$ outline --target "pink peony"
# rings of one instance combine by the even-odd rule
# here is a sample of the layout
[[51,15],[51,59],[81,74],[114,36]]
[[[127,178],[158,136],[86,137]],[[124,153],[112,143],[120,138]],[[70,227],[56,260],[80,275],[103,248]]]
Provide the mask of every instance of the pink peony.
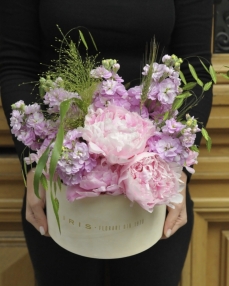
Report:
[[87,141],[89,146],[89,152],[105,156],[109,164],[123,164],[127,163],[129,159],[135,155],[142,153],[145,149],[147,140],[154,134],[155,128],[152,122],[148,119],[144,119],[138,114],[134,112],[130,112],[125,109],[126,108],[110,105],[103,110],[99,109],[86,117],[85,123],[85,127],[81,129],[83,139]]
[[97,196],[104,193],[111,195],[120,195],[121,191],[118,184],[119,176],[119,171],[120,167],[118,165],[110,166],[107,163],[105,159],[97,161],[97,166],[90,172],[85,174],[82,179],[78,185],[70,186],[67,187],[67,200],[72,201],[86,197],[92,197]]
[[120,171],[120,176],[119,183],[128,199],[133,202],[137,202],[140,206],[149,212],[152,212],[155,205],[166,204],[172,207],[171,203],[180,203],[184,197],[179,193],[181,191],[179,180],[182,169],[178,164],[169,164],[160,158],[158,154],[145,152],[136,156],[126,165],[124,165]]

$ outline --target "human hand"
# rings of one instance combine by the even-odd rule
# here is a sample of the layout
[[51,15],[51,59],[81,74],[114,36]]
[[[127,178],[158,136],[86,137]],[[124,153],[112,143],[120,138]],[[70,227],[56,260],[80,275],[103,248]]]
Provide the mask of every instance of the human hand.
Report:
[[46,216],[44,212],[45,202],[45,191],[43,187],[41,186],[39,187],[39,191],[40,199],[35,195],[34,190],[33,184],[34,178],[34,169],[32,169],[28,172],[27,177],[27,185],[26,206],[26,218],[28,222],[29,222],[43,235],[49,236],[48,231],[48,227],[47,220]]
[[163,234],[162,238],[167,238],[174,234],[178,229],[187,223],[186,201],[186,187],[187,177],[186,175],[183,171],[180,179],[185,183],[181,193],[183,195],[183,199],[181,203],[177,204],[174,204],[175,208],[167,207],[168,213],[168,214],[165,221],[164,227]]

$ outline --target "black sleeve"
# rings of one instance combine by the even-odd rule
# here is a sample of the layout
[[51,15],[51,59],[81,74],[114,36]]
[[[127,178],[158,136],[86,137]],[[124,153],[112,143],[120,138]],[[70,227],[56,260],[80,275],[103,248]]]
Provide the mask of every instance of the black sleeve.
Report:
[[[39,0],[1,0],[0,9],[0,77],[1,95],[3,107],[8,123],[10,118],[12,104],[19,100],[24,100],[26,104],[28,104],[36,101],[36,92],[32,92],[34,87],[34,83],[28,84],[30,82],[37,81],[38,77],[40,61],[39,8]],[[14,140],[17,152],[20,159],[25,146],[14,137]],[[20,85],[25,82],[26,84]]]
[[[205,58],[209,63],[203,60],[208,67],[211,60],[211,41],[213,6],[213,2],[210,0],[175,0],[176,12],[176,21],[174,31],[172,37],[171,52],[182,58],[189,57],[188,61],[194,66],[200,79],[205,83],[210,81],[211,79],[208,73],[204,69],[196,56]],[[193,116],[205,127],[207,123],[210,114],[212,103],[212,88],[205,93],[204,97],[197,106],[194,107],[188,112]],[[188,81],[193,81],[186,61],[181,67],[183,73]],[[201,138],[201,133],[198,132],[195,144],[199,146]],[[200,94],[200,88],[194,88],[196,95]],[[190,173],[186,172],[189,181],[191,176]]]

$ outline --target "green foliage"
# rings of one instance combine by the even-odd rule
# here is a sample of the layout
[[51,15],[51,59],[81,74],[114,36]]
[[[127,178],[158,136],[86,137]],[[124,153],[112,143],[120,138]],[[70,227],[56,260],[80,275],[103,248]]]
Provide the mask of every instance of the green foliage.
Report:
[[189,147],[191,151],[199,152],[199,150],[197,146],[196,145],[192,145],[194,146]]
[[206,142],[207,150],[210,152],[212,144],[212,141],[210,137],[209,138]]
[[[227,72],[227,74],[222,74],[222,73],[219,74],[224,77],[224,78],[229,79],[229,74],[228,74],[229,72]],[[227,74],[228,74],[228,75]]]
[[[84,36],[82,32],[79,28],[75,28],[79,33],[79,41],[78,45],[73,42],[70,37],[66,37],[73,29],[65,35],[59,30],[63,37],[63,40],[59,41],[61,44],[60,49],[56,51],[60,54],[58,60],[54,60],[47,73],[43,74],[43,77],[49,79],[53,83],[57,78],[61,78],[63,81],[65,90],[78,93],[81,97],[82,100],[78,100],[77,104],[84,114],[84,117],[87,113],[87,110],[92,101],[92,97],[94,92],[97,87],[99,80],[91,77],[89,72],[96,67],[97,63],[96,61],[98,54],[93,56],[89,56],[87,52],[88,46]],[[47,80],[45,86],[40,83],[40,92],[41,98],[47,90],[49,81]],[[79,49],[80,43],[82,43],[86,49],[84,58],[80,55]],[[91,34],[89,33],[90,38],[96,50],[97,48],[93,38]]]
[[198,78],[198,77],[194,68],[191,64],[188,64],[189,68],[190,71],[193,77],[197,82]]
[[203,136],[205,139],[206,140],[208,140],[209,136],[207,130],[206,129],[202,127],[201,132]]
[[[142,83],[143,88],[142,86],[141,103],[141,107],[144,105],[147,100],[147,98],[148,94],[152,79],[152,75],[154,70],[153,69],[153,63],[155,62],[157,55],[157,45],[155,41],[155,40],[152,42],[151,42],[149,58],[148,60],[149,68],[148,72],[146,76],[144,76]],[[146,56],[147,58],[147,55]]]
[[43,188],[47,191],[48,189],[48,183],[46,178],[44,174],[42,174],[40,178],[40,181]]
[[212,84],[211,80],[210,82],[206,83],[203,88],[204,91],[206,91],[210,89],[212,85]]
[[57,181],[57,183],[60,191],[61,189],[61,180],[58,176]]
[[[195,81],[189,82],[187,83],[181,71],[180,73],[180,77],[182,81],[184,84],[182,88],[183,91],[190,91],[189,96],[191,97],[188,101],[184,100],[182,105],[181,105],[179,109],[179,113],[177,117],[178,120],[182,120],[182,119],[188,111],[198,104],[202,99],[204,96],[205,91],[209,90],[212,86],[213,82],[216,83],[216,74],[212,66],[210,65],[208,69],[207,67],[202,60],[198,57],[201,64],[207,73],[211,76],[212,80],[206,83],[203,83],[199,78],[193,66],[189,63],[188,62],[188,67],[190,72],[192,76]],[[202,91],[198,96],[196,95],[194,90],[193,89],[197,86],[195,85],[199,85],[201,87]],[[176,99],[183,97],[184,92],[180,95],[176,96]],[[173,108],[180,105],[179,101],[174,104]],[[187,61],[189,59],[183,59]]]
[[188,64],[189,68],[190,71],[194,79],[196,80],[197,84],[201,86],[202,87],[203,87],[203,83],[198,77],[194,68],[191,64]]
[[177,98],[181,98],[185,99],[191,96],[193,94],[187,91],[185,92],[180,94],[175,97]]
[[211,65],[209,68],[209,72],[214,83],[216,83],[217,79],[216,81],[216,75],[215,71]]
[[182,81],[186,86],[187,83],[185,77],[182,71],[180,69],[179,74],[179,75]]
[[210,151],[211,150],[212,142],[211,138],[210,137],[208,134],[207,130],[206,129],[202,127],[201,132],[203,136],[206,141],[207,150]]
[[64,138],[64,121],[66,114],[70,107],[72,100],[70,99],[62,102],[61,101],[60,108],[60,124],[56,138],[52,152],[50,163],[50,168],[49,172],[50,176],[50,185],[52,185],[52,183],[56,168],[58,160],[59,160],[62,148],[62,146]]
[[182,106],[184,99],[185,98],[177,98],[177,96],[173,103],[172,108],[172,110],[176,110],[180,108]]
[[60,234],[61,233],[60,222],[59,215],[58,210],[59,212],[59,202],[57,198],[54,198],[52,190],[50,192],[52,205],[53,207],[54,212],[57,222],[59,230]]
[[166,121],[168,119],[169,115],[169,111],[167,111],[164,115],[163,120]]
[[37,197],[40,198],[39,193],[39,185],[41,180],[42,180],[41,178],[43,174],[43,170],[45,169],[49,154],[50,150],[50,146],[48,146],[40,158],[38,162],[35,170],[34,179],[34,191]]
[[88,46],[83,34],[81,31],[82,30],[79,30],[79,34],[80,38],[82,41],[86,49],[87,50],[88,50]]
[[199,60],[202,65],[208,74],[209,72],[209,71],[205,64],[204,65],[203,61],[201,61],[200,57]]
[[191,90],[198,84],[195,82],[188,82],[190,83],[186,83],[182,88],[184,90]]

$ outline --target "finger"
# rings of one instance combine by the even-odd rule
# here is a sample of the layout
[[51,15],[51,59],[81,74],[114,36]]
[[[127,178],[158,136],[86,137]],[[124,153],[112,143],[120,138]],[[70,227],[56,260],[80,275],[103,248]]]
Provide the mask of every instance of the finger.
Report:
[[171,231],[171,235],[175,233],[178,229],[187,223],[187,217],[186,208],[182,209],[178,217],[177,218],[177,219]]
[[27,185],[26,206],[26,219],[43,235],[48,235],[48,229],[47,220],[46,216],[44,212],[45,202],[45,191],[44,189],[40,184],[39,189],[39,199],[36,195],[35,196],[33,183],[34,179],[34,169],[32,169],[28,172],[27,177]]
[[168,208],[169,210],[165,223],[164,228],[164,234],[165,238],[167,238],[174,234],[177,230],[187,222],[186,208],[181,208],[177,206],[176,205],[175,209]]
[[38,204],[32,205],[27,204],[26,211],[26,219],[43,235],[49,234],[48,233],[48,228],[46,216],[43,209],[43,205],[40,201]]

